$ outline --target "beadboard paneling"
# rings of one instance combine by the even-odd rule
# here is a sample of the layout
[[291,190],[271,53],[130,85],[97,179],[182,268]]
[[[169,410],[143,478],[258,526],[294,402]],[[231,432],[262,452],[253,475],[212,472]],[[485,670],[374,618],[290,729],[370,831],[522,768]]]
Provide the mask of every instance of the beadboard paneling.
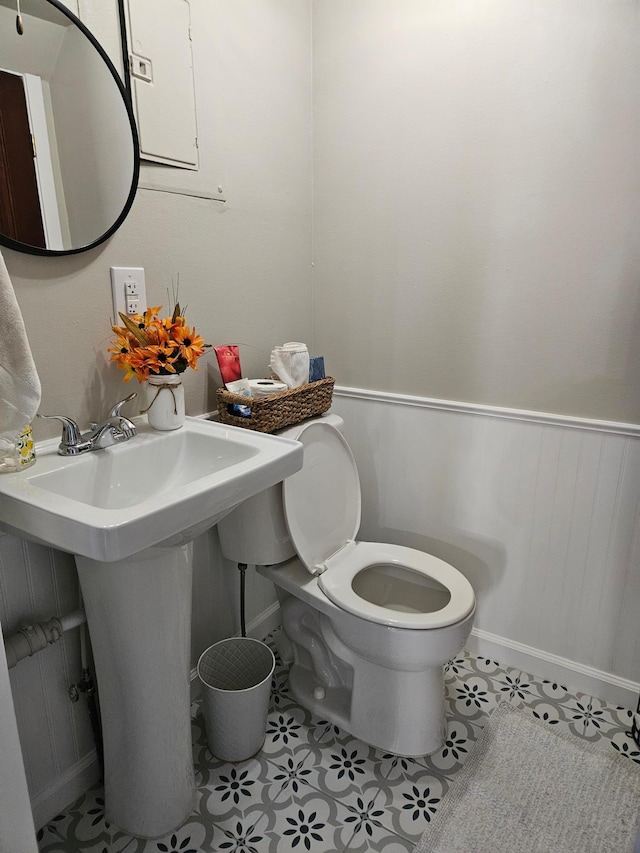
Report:
[[[82,697],[78,703],[72,703],[67,695],[68,687],[81,679],[80,628],[64,633],[61,641],[22,661],[9,672],[28,785],[32,802],[40,802],[43,793],[51,789],[60,778],[69,776],[95,749],[86,703]],[[75,564],[72,556],[24,541],[14,536],[0,534],[0,622],[4,635],[8,636],[25,624],[43,621],[53,616],[62,616],[78,608],[79,595]],[[98,774],[97,765],[92,773],[95,779]],[[51,817],[44,804],[46,818]]]
[[363,491],[363,521],[359,538],[397,542],[428,550],[459,568],[473,584],[478,598],[476,629],[494,637],[631,682],[640,682],[640,526],[640,428],[579,420],[499,410],[482,410],[462,405],[338,388],[332,409],[345,418],[345,434],[358,461]]

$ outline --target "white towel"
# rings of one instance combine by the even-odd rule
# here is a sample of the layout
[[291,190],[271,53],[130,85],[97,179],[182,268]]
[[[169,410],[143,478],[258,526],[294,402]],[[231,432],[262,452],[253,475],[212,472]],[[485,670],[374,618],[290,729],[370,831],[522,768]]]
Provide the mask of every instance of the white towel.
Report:
[[13,451],[17,439],[25,427],[31,423],[40,404],[41,394],[41,386],[27,338],[23,320],[3,257],[0,252],[0,458],[8,452]]
[[307,346],[303,343],[297,342],[290,342],[273,349],[270,359],[270,368],[275,377],[286,384],[290,388],[298,387],[309,382],[309,354]]

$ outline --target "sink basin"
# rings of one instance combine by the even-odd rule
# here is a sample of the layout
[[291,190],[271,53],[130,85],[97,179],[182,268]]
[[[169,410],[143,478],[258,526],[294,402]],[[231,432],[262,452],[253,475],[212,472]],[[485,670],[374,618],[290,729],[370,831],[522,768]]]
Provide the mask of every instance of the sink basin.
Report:
[[105,562],[126,558],[151,546],[181,544],[206,529],[239,503],[298,470],[302,462],[302,445],[287,439],[225,426],[205,419],[187,417],[183,428],[170,432],[156,432],[145,424],[139,426],[139,434],[124,444],[76,457],[62,457],[57,454],[58,439],[39,445],[36,465],[24,472],[0,476],[0,525],[10,532],[74,554]]

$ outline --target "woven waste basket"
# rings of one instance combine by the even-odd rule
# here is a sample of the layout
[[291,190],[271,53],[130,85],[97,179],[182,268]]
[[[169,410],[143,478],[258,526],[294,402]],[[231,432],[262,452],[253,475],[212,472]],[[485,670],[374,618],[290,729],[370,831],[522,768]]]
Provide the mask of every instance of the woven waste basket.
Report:
[[197,664],[197,672],[203,686],[203,707],[208,748],[214,756],[224,761],[239,762],[250,758],[260,750],[265,740],[268,709],[271,689],[271,679],[275,666],[275,658],[269,646],[258,640],[245,637],[236,637],[219,641],[204,651]]

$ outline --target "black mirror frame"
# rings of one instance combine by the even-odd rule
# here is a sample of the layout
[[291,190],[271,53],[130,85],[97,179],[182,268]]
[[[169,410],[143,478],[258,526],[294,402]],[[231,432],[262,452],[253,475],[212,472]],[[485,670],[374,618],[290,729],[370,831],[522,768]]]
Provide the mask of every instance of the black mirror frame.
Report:
[[123,30],[124,22],[124,13],[122,1],[118,3],[122,43],[126,85],[122,81],[115,67],[106,52],[96,38],[76,15],[75,15],[58,0],[45,0],[72,21],[89,40],[105,63],[122,97],[129,120],[133,146],[133,173],[130,191],[120,214],[114,223],[104,233],[91,243],[77,248],[61,250],[55,250],[32,246],[12,239],[0,233],[0,245],[21,252],[33,255],[53,257],[73,255],[88,251],[102,244],[118,230],[130,211],[137,191],[140,169],[139,139],[131,101],[129,78],[126,70],[128,59],[126,44],[126,34]]

